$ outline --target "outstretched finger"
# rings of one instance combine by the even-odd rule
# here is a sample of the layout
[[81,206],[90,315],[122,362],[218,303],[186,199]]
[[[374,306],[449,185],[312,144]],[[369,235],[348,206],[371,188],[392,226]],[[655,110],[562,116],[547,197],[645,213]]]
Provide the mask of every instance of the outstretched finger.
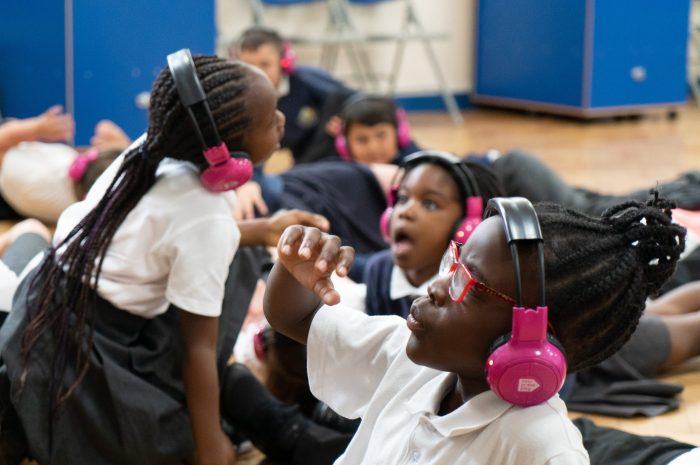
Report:
[[308,259],[311,258],[313,251],[318,245],[322,239],[322,232],[316,228],[308,227],[304,229],[304,234],[300,245],[298,250],[298,254],[300,257]]
[[335,270],[338,276],[345,277],[348,273],[354,261],[354,257],[355,253],[353,247],[348,246],[341,247],[338,255],[339,257]]
[[[266,203],[262,197],[257,197],[253,199],[254,207],[259,212],[261,216],[266,216],[270,213],[268,207]],[[255,217],[255,213],[253,210],[253,218]]]
[[62,113],[63,111],[63,106],[59,104],[52,106],[45,111],[44,114],[51,115],[58,115]]
[[291,256],[294,246],[300,241],[303,236],[304,232],[303,226],[299,225],[291,225],[286,228],[280,237],[278,244],[278,252],[280,255]]
[[315,264],[316,269],[322,272],[326,272],[334,268],[338,260],[338,256],[341,244],[339,237],[335,236],[326,236],[321,251]]

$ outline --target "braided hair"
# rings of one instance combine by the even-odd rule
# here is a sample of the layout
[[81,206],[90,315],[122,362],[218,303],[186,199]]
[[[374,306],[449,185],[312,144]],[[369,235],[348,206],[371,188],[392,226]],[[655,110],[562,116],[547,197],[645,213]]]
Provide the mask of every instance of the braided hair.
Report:
[[[155,183],[158,164],[165,157],[188,161],[202,167],[206,165],[201,146],[185,108],[180,100],[170,71],[166,66],[157,77],[152,88],[148,129],[143,143],[133,145],[125,151],[122,163],[104,195],[94,207],[59,244],[49,250],[30,284],[30,295],[35,295],[27,304],[30,318],[22,340],[22,365],[21,386],[26,379],[31,351],[44,331],[51,331],[56,342],[49,384],[52,406],[54,411],[72,394],[86,374],[89,366],[87,347],[92,347],[95,293],[105,255],[114,235],[126,216]],[[247,66],[212,56],[200,56],[193,59],[221,139],[231,148],[241,147],[246,131],[251,123],[246,109],[250,71]],[[71,386],[63,389],[62,380],[70,366],[78,375]]]
[[614,354],[630,337],[637,325],[647,297],[658,292],[665,281],[672,275],[685,243],[685,229],[671,221],[672,202],[659,199],[656,192],[654,198],[645,203],[630,201],[608,209],[598,219],[551,204],[538,204],[536,208],[544,237],[546,280],[546,299],[549,309],[549,318],[556,331],[557,337],[566,349],[569,368],[571,372],[594,365]]

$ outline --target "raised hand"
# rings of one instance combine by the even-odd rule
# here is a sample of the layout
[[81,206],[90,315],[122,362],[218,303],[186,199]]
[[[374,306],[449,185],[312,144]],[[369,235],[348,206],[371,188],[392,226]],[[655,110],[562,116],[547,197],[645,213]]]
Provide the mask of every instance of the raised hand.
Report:
[[353,262],[354,256],[354,248],[347,246],[342,246],[339,237],[324,233],[317,228],[295,225],[287,228],[282,235],[278,244],[279,261],[300,284],[310,290],[327,305],[337,304],[340,300],[340,296],[332,284],[330,277],[334,271],[341,277],[346,276]]
[[63,107],[59,105],[55,105],[50,108],[40,115],[35,118],[36,132],[36,138],[41,140],[52,141],[67,141],[73,138],[75,127],[73,117],[69,114],[63,113]]
[[237,220],[252,219],[256,217],[255,210],[257,209],[261,216],[265,216],[270,212],[263,198],[260,184],[254,181],[249,181],[236,190],[237,201],[235,206],[234,217]]

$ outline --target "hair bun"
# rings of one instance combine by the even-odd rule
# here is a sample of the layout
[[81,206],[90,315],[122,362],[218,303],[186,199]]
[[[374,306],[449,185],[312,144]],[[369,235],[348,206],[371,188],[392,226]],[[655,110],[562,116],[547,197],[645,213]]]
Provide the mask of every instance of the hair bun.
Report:
[[646,277],[648,293],[653,294],[657,292],[674,271],[676,263],[685,247],[686,229],[677,224],[673,223],[671,210],[675,207],[675,203],[667,199],[659,198],[657,190],[651,190],[653,198],[644,203],[636,201],[630,201],[614,207],[603,213],[603,220],[607,222],[616,230],[624,234],[630,247],[637,248],[637,257]]

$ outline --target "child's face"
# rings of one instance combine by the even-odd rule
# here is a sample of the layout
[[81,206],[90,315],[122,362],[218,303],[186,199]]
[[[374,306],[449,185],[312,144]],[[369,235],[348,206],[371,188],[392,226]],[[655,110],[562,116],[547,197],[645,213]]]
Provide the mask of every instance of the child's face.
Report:
[[[456,373],[463,379],[472,379],[479,383],[484,380],[484,368],[490,346],[497,337],[511,330],[512,305],[473,286],[461,303],[455,303],[449,296],[449,285],[452,274],[438,279],[429,286],[429,295],[418,299],[414,302],[407,323],[412,333],[407,346],[407,356],[417,364]],[[477,280],[502,293],[512,297],[515,289],[511,254],[506,241],[501,217],[495,216],[485,220],[477,227],[461,250],[459,259]]]
[[257,165],[267,160],[273,152],[280,148],[280,140],[283,134],[285,120],[283,114],[276,109],[277,103],[276,94],[268,78],[258,70],[250,67],[250,86],[246,106],[252,119],[251,124],[244,138],[243,149],[250,154],[252,162]]
[[420,285],[437,273],[441,257],[448,246],[453,227],[463,214],[458,185],[449,173],[437,165],[425,163],[414,167],[404,178],[399,189],[390,224],[390,230],[392,242],[391,249],[394,261],[406,274],[413,285]]
[[255,66],[261,70],[267,75],[275,89],[278,89],[281,79],[282,71],[280,62],[281,58],[278,49],[272,44],[267,43],[260,46],[255,50],[241,50],[239,54],[239,59],[244,62]]
[[361,163],[392,163],[396,157],[398,150],[398,145],[396,128],[390,123],[381,123],[371,126],[355,123],[348,128],[347,135],[347,141],[350,152],[354,160]]

